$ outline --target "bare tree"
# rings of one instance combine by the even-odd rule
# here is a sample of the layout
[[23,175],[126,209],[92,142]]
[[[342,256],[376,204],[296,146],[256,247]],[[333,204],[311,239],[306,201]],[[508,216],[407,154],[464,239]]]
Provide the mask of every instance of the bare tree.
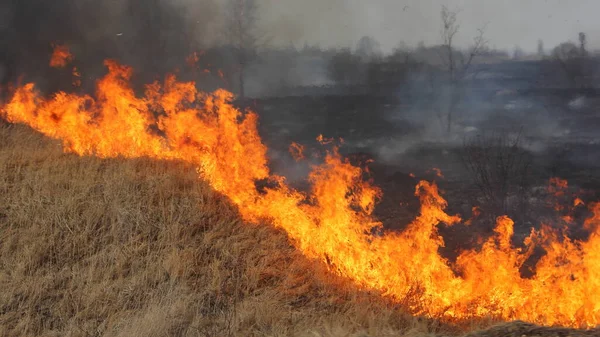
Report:
[[446,125],[448,133],[451,133],[454,112],[462,96],[464,81],[468,74],[474,60],[478,56],[487,48],[487,41],[484,37],[485,30],[485,26],[477,30],[477,35],[474,37],[472,45],[466,53],[457,50],[454,45],[454,41],[460,27],[457,21],[457,13],[448,9],[446,6],[442,6],[441,14],[442,26],[441,32],[443,52],[440,56],[448,74],[451,94],[450,99],[450,103],[446,112]]
[[234,49],[239,86],[239,95],[241,99],[245,98],[245,73],[248,63],[255,57],[260,39],[257,26],[259,6],[256,0],[227,0],[226,7],[226,32],[230,44]]
[[444,5],[441,12],[442,25],[443,25],[441,33],[443,42],[443,46],[445,49],[446,54],[442,58],[442,62],[444,62],[449,72],[451,81],[455,78],[455,68],[456,64],[455,59],[455,52],[453,42],[454,42],[454,38],[457,33],[459,29],[459,25],[457,23],[457,13],[451,11]]
[[579,34],[580,52],[580,56],[584,57],[585,56],[587,55],[586,44],[587,46],[587,38],[585,33],[584,32],[580,32]]

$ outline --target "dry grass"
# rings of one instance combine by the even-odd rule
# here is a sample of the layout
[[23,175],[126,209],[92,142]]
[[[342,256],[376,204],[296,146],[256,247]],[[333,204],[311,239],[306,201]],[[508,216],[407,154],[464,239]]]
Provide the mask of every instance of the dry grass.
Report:
[[180,163],[135,160],[84,158],[62,153],[60,145],[20,126],[0,126],[0,336],[427,336],[457,334],[455,330],[431,320],[415,318],[378,296],[357,290],[348,282],[327,272],[323,265],[305,258],[291,246],[285,235],[269,226],[242,223],[230,204],[198,179],[194,168]]
[[260,226],[241,223],[235,211],[226,200],[197,179],[195,169],[180,163],[158,162],[144,159],[134,160],[84,158],[62,153],[60,144],[42,137],[23,127],[0,127],[0,290],[0,335],[13,336],[251,336],[326,336],[418,334],[435,331],[438,327],[435,322],[411,318],[374,296],[351,289],[345,281],[330,275],[321,264],[306,259],[290,245],[285,235],[269,226]]

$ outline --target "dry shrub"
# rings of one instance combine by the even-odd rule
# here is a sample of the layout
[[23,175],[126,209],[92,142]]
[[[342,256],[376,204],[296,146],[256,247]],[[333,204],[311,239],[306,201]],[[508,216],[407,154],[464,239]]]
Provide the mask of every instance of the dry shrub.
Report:
[[506,133],[481,135],[465,140],[461,153],[462,161],[470,176],[478,192],[471,204],[479,207],[486,217],[486,221],[493,224],[497,216],[508,215],[518,221],[525,221],[524,216],[527,212],[527,194],[531,181],[530,169],[531,165],[531,155],[521,147],[521,134],[513,135]]

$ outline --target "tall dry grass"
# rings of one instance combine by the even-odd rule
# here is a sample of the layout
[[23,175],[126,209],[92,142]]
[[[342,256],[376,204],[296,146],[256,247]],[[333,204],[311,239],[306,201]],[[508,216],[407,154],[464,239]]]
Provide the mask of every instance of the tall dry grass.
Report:
[[228,201],[198,179],[195,169],[182,163],[116,159],[104,160],[63,153],[59,142],[47,139],[22,126],[1,126],[0,131],[0,336],[343,336],[424,335],[441,331],[442,326],[432,321],[413,318],[376,296],[352,288],[349,283],[328,273],[321,264],[306,259],[291,246],[285,235],[269,226],[242,223]]
[[[414,318],[380,296],[356,289],[351,283],[328,272],[322,264],[307,259],[291,246],[285,234],[267,225],[243,224],[227,200],[198,179],[195,169],[182,163],[116,159],[104,160],[63,153],[59,142],[49,140],[24,127],[0,125],[0,336],[379,336],[432,336],[457,334],[457,330],[428,319]],[[519,337],[529,334],[510,325],[511,335]]]

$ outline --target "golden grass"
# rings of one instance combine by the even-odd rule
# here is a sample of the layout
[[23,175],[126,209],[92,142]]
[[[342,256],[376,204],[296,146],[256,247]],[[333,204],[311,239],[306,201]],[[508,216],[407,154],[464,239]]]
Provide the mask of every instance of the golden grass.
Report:
[[181,163],[116,159],[107,160],[64,154],[59,142],[49,140],[24,127],[0,125],[0,336],[421,336],[456,335],[458,331],[433,320],[410,317],[401,308],[373,294],[354,288],[351,283],[328,272],[322,264],[307,259],[291,246],[285,234],[267,225],[243,224],[227,200],[198,179],[194,168]]
[[115,159],[108,160],[64,154],[59,142],[49,140],[24,127],[3,126],[0,132],[0,336],[264,336],[328,336],[422,334],[434,332],[441,327],[432,321],[414,319],[375,296],[353,289],[345,281],[333,276],[320,264],[306,259],[290,245],[285,235],[269,226],[244,224],[227,201],[198,179],[194,168],[181,163]]

